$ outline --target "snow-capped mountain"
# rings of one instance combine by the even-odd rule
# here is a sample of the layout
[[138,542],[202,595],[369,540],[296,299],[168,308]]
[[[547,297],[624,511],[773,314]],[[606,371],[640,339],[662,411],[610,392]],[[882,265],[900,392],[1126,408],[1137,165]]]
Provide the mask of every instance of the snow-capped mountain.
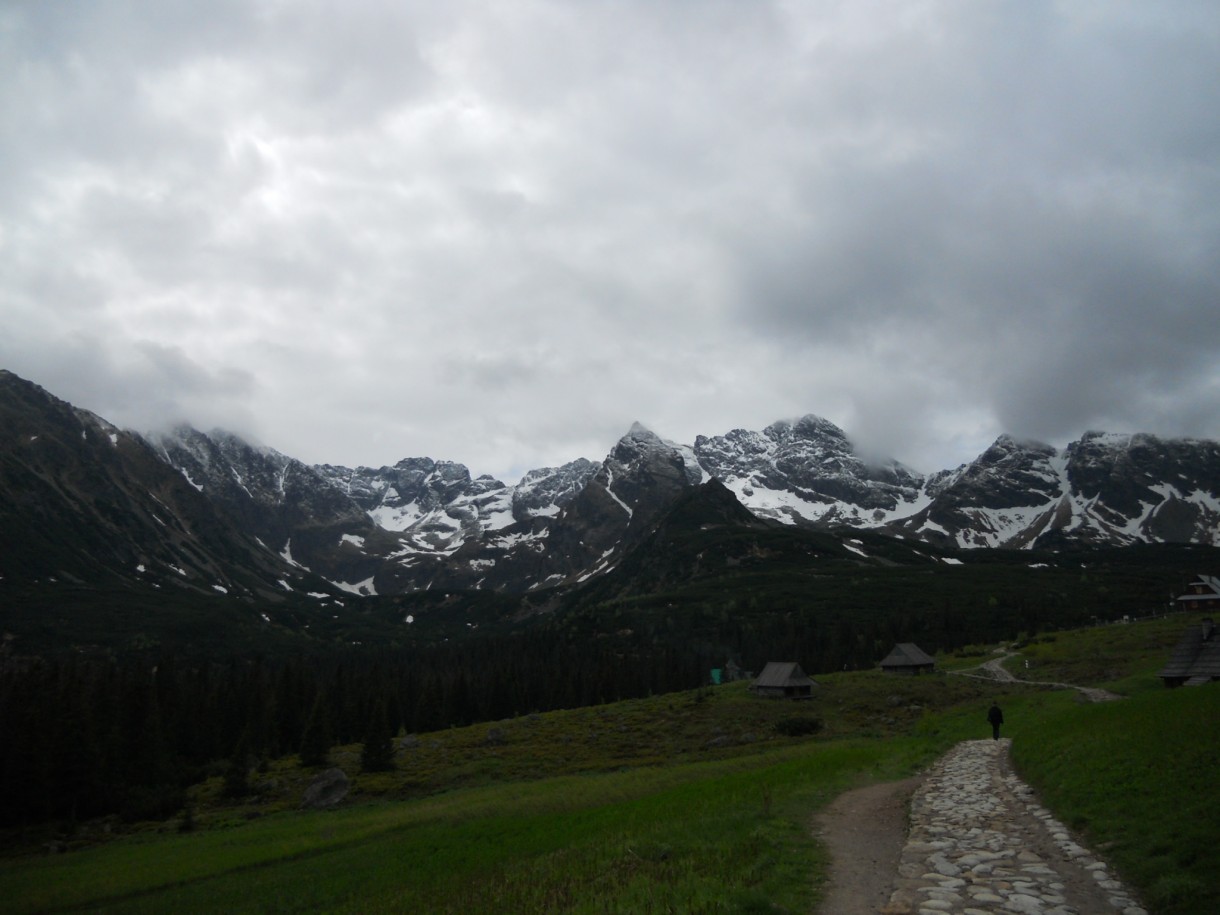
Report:
[[385,572],[384,588],[399,591],[413,587],[529,589],[582,581],[609,569],[649,523],[682,492],[705,479],[690,449],[665,441],[637,424],[618,442],[600,466],[583,459],[554,470],[530,472],[514,490],[514,523],[486,530],[483,537],[470,536],[442,563],[424,563],[419,555],[402,554]]
[[[1220,545],[1220,443],[1090,432],[1064,449],[1002,436],[972,463],[925,477],[891,459],[865,459],[837,425],[814,415],[774,423],[760,432],[739,429],[684,445],[666,440],[636,423],[599,463],[584,459],[529,472],[515,485],[471,474],[463,464],[415,456],[381,468],[312,466],[225,432],[204,433],[188,427],[142,437],[122,431],[6,372],[0,377],[0,493],[4,494],[0,526],[10,556],[41,556],[25,565],[43,570],[88,568],[87,557],[114,556],[103,563],[116,574],[156,568],[179,569],[201,587],[230,588],[226,563],[235,562],[249,580],[244,586],[299,590],[309,578],[355,594],[389,594],[428,589],[479,588],[522,591],[585,581],[614,567],[679,497],[715,478],[762,523],[871,530],[956,548],[1054,548],[1167,541]],[[77,560],[67,561],[59,528],[71,531]]]
[[366,561],[362,550],[351,549],[353,542],[389,540],[369,515],[313,468],[269,448],[257,447],[232,434],[219,431],[206,434],[184,425],[169,432],[145,435],[145,439],[161,458],[243,530],[255,536],[260,544],[291,566],[308,569],[344,589],[359,592],[359,585],[374,575],[378,563]]
[[1220,443],[1193,439],[1165,440],[1146,434],[1123,435],[1089,432],[1060,452],[1050,445],[1002,436],[978,459],[954,471],[931,477],[926,487],[929,498],[926,508],[889,526],[891,530],[937,543],[961,547],[1054,548],[1070,544],[1125,545],[1141,542],[1189,542],[1220,546]]
[[704,471],[722,481],[755,515],[798,524],[816,523],[874,527],[918,511],[926,505],[923,476],[890,459],[872,464],[861,458],[841,428],[820,417],[808,415],[792,422],[779,421],[758,432],[737,429],[723,436],[697,438],[693,450]]
[[465,465],[426,458],[407,458],[390,467],[352,469],[325,464],[314,469],[334,487],[344,492],[378,527],[404,535],[403,540],[423,552],[451,552],[471,537],[477,537],[535,517],[554,516],[584,485],[597,466],[582,458],[558,468],[544,468],[531,471],[516,485],[509,486],[487,475],[472,479]]
[[100,417],[57,399],[43,389],[8,372],[0,371],[0,580],[15,583],[47,583],[56,587],[141,582],[151,587],[266,599],[292,590],[325,596],[324,582],[304,570],[289,566],[261,543],[253,530],[228,518],[212,500],[139,436],[120,430]]
[[596,465],[582,459],[560,467],[532,471],[513,487],[487,476],[472,479],[465,465],[425,458],[407,458],[390,467],[355,469],[331,465],[309,466],[269,448],[255,446],[223,430],[205,434],[189,427],[180,427],[168,433],[151,434],[146,437],[160,455],[188,481],[286,561],[319,574],[344,591],[369,595],[429,587],[454,555],[466,544],[496,543],[496,533],[539,517],[552,517],[579,492]]

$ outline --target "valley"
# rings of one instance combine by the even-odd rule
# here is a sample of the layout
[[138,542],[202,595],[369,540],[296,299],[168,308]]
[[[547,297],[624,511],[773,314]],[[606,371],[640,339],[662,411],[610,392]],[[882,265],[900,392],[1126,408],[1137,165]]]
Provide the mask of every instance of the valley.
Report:
[[[1190,769],[1216,749],[1210,735],[1164,731],[1163,715],[1211,714],[1212,689],[1162,694],[1153,675],[1185,619],[1173,601],[1196,576],[1220,569],[1217,443],[1089,434],[1064,450],[1003,438],[972,464],[924,477],[893,461],[863,462],[842,430],[816,417],[674,445],[637,424],[604,458],[529,472],[517,485],[471,476],[462,464],[415,457],[381,469],[310,466],[226,433],[182,429],[153,436],[122,430],[6,372],[0,385],[0,779],[16,789],[0,804],[0,826],[13,866],[0,867],[0,884],[33,910],[113,905],[133,912],[196,907],[215,893],[240,907],[273,897],[298,910],[486,909],[639,910],[777,911],[811,905],[827,862],[805,827],[811,814],[849,786],[913,775],[978,728],[979,706],[1000,690],[1017,717],[1013,761],[1079,826],[1123,835],[1115,861],[1167,913],[1187,913],[1215,887],[1164,833],[1150,851],[1058,762],[1096,769],[1112,759],[1143,760],[1160,739],[1176,741],[1174,779],[1193,785]],[[944,676],[894,680],[875,666],[899,642],[915,642],[945,669],[976,666],[1002,647],[1040,671],[1034,679],[1122,693],[1121,711],[1085,711],[1043,686]],[[710,687],[712,669],[758,670],[774,659],[796,660],[820,685],[808,704],[759,703],[740,681]],[[295,812],[317,768],[334,764],[354,779],[350,806],[325,814]],[[1195,809],[1130,761],[1112,775],[1183,811]],[[1096,715],[1136,742],[1077,752]],[[404,882],[380,871],[388,859],[428,857],[417,842],[444,853]],[[62,863],[31,852],[69,850],[50,896],[23,880]],[[1171,862],[1178,883],[1162,887],[1138,865],[1140,854]],[[1025,748],[1055,745],[1053,759],[1031,758]]]
[[[1027,662],[1044,676],[1112,690],[1125,698],[1104,704],[1080,703],[1074,692],[948,676],[895,677],[867,671],[822,675],[812,700],[795,704],[754,699],[741,682],[601,706],[531,715],[397,739],[393,771],[361,774],[358,746],[335,747],[328,762],[352,772],[354,792],[347,806],[322,813],[295,810],[311,772],[291,759],[273,761],[252,776],[253,793],[241,799],[225,798],[220,774],[192,788],[188,829],[182,815],[105,832],[95,822],[61,838],[68,854],[29,856],[32,832],[8,833],[9,855],[0,866],[0,889],[14,912],[104,908],[124,912],[189,910],[218,905],[232,911],[264,911],[272,899],[281,910],[398,911],[408,907],[437,911],[810,911],[821,894],[829,860],[810,829],[811,816],[847,788],[915,775],[961,740],[987,735],[985,707],[996,696],[1004,704],[1015,764],[1056,815],[1104,855],[1156,915],[1188,915],[1210,911],[1220,896],[1212,852],[1217,837],[1205,787],[1218,742],[1196,726],[1220,713],[1214,688],[1164,690],[1154,675],[1190,617],[1033,635],[1006,664],[1021,676]],[[979,645],[938,659],[942,670],[977,668],[996,646]],[[794,715],[823,723],[813,736],[783,737],[775,725]],[[1099,651],[1107,664],[1107,679],[1075,680],[1094,671]]]

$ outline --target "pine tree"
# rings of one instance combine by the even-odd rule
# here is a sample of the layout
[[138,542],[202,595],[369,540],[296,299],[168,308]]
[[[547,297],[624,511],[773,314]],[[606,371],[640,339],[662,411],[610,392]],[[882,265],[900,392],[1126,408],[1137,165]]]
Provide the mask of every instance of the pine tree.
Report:
[[250,793],[249,776],[251,765],[251,759],[249,733],[247,729],[242,735],[224,773],[223,780],[223,793],[226,797],[237,798],[244,797]]
[[320,767],[327,765],[332,741],[332,734],[328,709],[320,692],[313,704],[303,731],[299,753],[301,764],[305,766]]
[[392,734],[387,718],[384,700],[379,699],[374,702],[361,753],[361,767],[364,772],[388,771],[394,769]]

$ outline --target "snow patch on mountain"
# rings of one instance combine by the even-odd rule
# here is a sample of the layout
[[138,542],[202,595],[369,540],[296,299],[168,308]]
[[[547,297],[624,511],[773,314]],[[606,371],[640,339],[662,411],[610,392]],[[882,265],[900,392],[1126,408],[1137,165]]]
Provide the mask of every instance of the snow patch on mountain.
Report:
[[304,569],[304,567],[293,558],[291,547],[291,538],[289,538],[284,547],[279,554],[281,558],[291,566]]
[[894,460],[863,457],[843,430],[822,417],[808,415],[773,423],[760,431],[736,429],[722,435],[697,437],[693,445],[674,443],[636,422],[599,463],[581,459],[559,467],[534,469],[511,486],[488,476],[473,477],[463,464],[420,457],[377,468],[304,465],[271,449],[252,446],[227,433],[182,429],[149,439],[163,459],[207,497],[225,506],[263,544],[291,565],[316,572],[345,590],[380,587],[383,594],[425,587],[537,587],[599,575],[615,566],[625,547],[683,492],[717,478],[755,516],[789,525],[870,529],[956,548],[1053,548],[1062,542],[1113,543],[1188,541],[1220,545],[1220,445],[1214,442],[1158,439],[1144,434],[1087,433],[1061,451],[1047,444],[1001,436],[973,462],[925,477]]
[[377,596],[377,592],[374,584],[374,577],[371,576],[361,582],[351,583],[340,581],[332,581],[331,584],[344,591],[359,596]]

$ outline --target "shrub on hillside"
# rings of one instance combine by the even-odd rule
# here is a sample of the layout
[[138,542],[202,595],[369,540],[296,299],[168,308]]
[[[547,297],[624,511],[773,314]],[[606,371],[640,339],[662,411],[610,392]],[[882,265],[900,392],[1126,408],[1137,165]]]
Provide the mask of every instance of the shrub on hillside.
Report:
[[177,785],[161,785],[159,786],[138,786],[128,789],[124,796],[120,811],[121,818],[128,823],[143,821],[164,820],[183,808],[186,800],[186,791]]
[[386,711],[384,702],[378,702],[372,712],[361,751],[361,768],[363,772],[376,772],[389,771],[394,768],[394,753],[391,730],[387,720]]
[[805,736],[819,733],[823,728],[822,719],[803,716],[793,716],[776,720],[774,727],[777,732],[785,736]]

